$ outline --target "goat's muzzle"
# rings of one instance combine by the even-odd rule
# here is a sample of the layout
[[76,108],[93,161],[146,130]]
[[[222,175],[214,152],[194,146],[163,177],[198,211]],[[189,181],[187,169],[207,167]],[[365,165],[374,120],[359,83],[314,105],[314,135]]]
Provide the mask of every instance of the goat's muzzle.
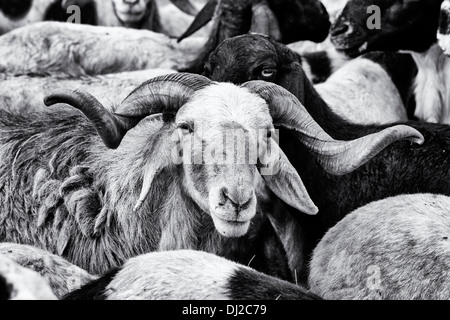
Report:
[[253,186],[249,186],[241,187],[237,186],[232,188],[228,187],[214,188],[210,191],[209,199],[210,203],[211,217],[218,232],[224,236],[229,237],[240,237],[247,233],[251,221],[256,213],[256,197]]

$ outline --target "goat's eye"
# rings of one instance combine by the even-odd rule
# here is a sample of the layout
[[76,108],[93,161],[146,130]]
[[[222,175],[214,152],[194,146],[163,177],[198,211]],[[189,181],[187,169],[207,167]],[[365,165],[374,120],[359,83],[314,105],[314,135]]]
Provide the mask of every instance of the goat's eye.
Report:
[[261,71],[261,76],[264,78],[270,78],[274,76],[276,72],[277,71],[273,68],[266,68]]
[[267,137],[269,140],[272,136],[272,132],[273,131],[269,130],[267,132]]
[[189,124],[185,123],[180,123],[178,126],[178,128],[184,131],[186,131],[190,133],[193,133],[193,129],[192,128]]

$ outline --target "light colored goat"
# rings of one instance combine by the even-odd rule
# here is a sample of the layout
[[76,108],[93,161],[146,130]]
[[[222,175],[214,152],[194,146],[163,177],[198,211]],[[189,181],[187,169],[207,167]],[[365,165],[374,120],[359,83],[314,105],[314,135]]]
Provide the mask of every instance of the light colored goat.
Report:
[[394,300],[415,299],[423,300],[450,299],[450,288],[448,284],[450,265],[450,218],[449,213],[450,197],[434,194],[411,194],[393,197],[373,202],[354,211],[348,215],[328,231],[315,249],[310,264],[310,273],[309,282],[311,290],[327,299],[385,299]]
[[316,84],[315,88],[331,109],[334,112],[339,116],[353,123],[366,124],[383,124],[404,121],[408,120],[406,109],[402,101],[399,91],[387,72],[379,64],[367,59],[359,58],[349,62],[336,71],[323,83]]
[[42,22],[16,29],[0,37],[0,72],[15,75],[31,74],[36,75],[55,75],[76,77],[157,68],[180,70],[187,67],[196,58],[198,50],[204,45],[206,38],[190,38],[188,42],[178,43],[164,35],[146,30],[139,30],[116,27],[105,27],[54,22]]

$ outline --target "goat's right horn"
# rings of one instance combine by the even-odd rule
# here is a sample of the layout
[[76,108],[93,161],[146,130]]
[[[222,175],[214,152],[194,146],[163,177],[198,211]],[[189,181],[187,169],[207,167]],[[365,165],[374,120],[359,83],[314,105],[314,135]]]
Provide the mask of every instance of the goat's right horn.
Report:
[[109,111],[94,97],[89,93],[77,90],[71,91],[65,90],[57,91],[45,97],[43,102],[47,107],[59,103],[65,103],[79,110],[84,113],[94,126],[97,132],[107,147],[114,149],[118,147],[125,134],[147,116],[158,113],[169,114],[175,114],[191,97],[194,92],[211,84],[211,80],[203,76],[185,73],[177,73],[153,78],[143,83],[129,94],[114,112]]
[[301,142],[313,152],[316,153],[318,161],[326,171],[332,174],[341,175],[349,173],[360,167],[393,142],[400,140],[408,140],[419,144],[423,144],[424,138],[420,132],[410,126],[404,125],[396,125],[354,140],[348,141],[340,141],[334,139],[326,133],[312,117],[301,103],[295,96],[285,89],[275,84],[257,80],[245,82],[242,86],[259,95],[268,103],[270,111],[274,124],[292,130],[299,138]]

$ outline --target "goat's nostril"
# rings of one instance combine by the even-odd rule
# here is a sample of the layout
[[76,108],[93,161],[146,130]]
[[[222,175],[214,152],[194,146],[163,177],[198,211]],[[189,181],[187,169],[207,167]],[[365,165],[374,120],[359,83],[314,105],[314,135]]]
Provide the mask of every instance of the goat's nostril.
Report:
[[348,24],[344,23],[341,24],[332,26],[332,27],[330,31],[330,35],[334,37],[335,36],[341,35],[349,32],[350,30],[350,28]]
[[[239,210],[239,211],[244,210],[251,204],[252,199],[252,195],[250,194],[233,193],[229,193],[227,189],[223,188],[221,191],[223,197],[225,201],[223,202],[227,202],[229,201],[235,208]],[[219,205],[223,205],[225,203],[219,203]]]

